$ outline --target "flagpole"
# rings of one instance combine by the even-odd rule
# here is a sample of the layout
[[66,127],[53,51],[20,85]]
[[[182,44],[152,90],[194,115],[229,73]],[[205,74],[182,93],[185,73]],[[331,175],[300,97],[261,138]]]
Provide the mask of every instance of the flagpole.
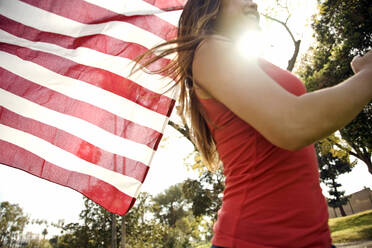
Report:
[[117,240],[116,223],[116,217],[114,213],[111,213],[112,225],[112,237],[111,239],[112,243],[111,247],[113,248],[117,248]]

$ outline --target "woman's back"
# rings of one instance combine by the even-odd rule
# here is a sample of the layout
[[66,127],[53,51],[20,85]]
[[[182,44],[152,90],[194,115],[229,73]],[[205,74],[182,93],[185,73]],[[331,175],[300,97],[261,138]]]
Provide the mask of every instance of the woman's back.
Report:
[[[218,216],[218,220],[214,228],[215,235],[212,241],[215,245],[227,247],[331,247],[331,243],[328,225],[328,212],[326,202],[321,192],[319,181],[318,165],[313,145],[305,147],[297,151],[292,152],[273,145],[251,126],[237,116],[221,103],[213,99],[199,99],[209,120],[208,125],[216,142],[217,150],[221,160],[224,164],[224,173],[226,178],[223,204]],[[301,95],[307,92],[304,85],[293,75],[261,59],[259,63],[262,69],[275,81],[289,92],[295,95]]]

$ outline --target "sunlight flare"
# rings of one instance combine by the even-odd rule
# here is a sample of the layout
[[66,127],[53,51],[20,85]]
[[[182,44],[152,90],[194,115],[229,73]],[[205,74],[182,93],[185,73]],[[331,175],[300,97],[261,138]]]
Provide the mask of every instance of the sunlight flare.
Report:
[[242,35],[237,44],[237,48],[239,52],[243,57],[248,58],[254,58],[258,57],[262,55],[263,46],[264,44],[264,40],[262,32],[258,31],[249,31]]

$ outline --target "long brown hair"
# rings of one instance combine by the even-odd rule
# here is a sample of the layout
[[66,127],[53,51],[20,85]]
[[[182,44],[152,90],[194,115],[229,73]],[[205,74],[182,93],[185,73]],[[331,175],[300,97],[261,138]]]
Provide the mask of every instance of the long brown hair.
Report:
[[218,168],[219,159],[214,140],[208,128],[205,115],[200,107],[199,101],[195,94],[193,77],[192,72],[192,66],[195,50],[203,39],[215,33],[215,28],[217,16],[219,12],[222,0],[189,0],[185,5],[178,24],[177,38],[154,47],[137,58],[135,66],[140,65],[134,72],[140,69],[144,69],[149,65],[166,56],[173,53],[177,53],[177,57],[161,69],[150,71],[152,73],[166,74],[175,79],[176,83],[180,86],[179,105],[178,113],[191,123],[190,132],[190,137],[201,154],[205,164],[209,170],[214,171]]

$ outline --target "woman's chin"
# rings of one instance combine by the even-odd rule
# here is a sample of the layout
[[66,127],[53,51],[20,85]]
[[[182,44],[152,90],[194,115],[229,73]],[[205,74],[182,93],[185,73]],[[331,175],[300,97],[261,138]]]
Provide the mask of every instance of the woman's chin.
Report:
[[261,31],[261,27],[260,27],[258,22],[247,22],[244,28],[245,31]]
[[251,14],[249,14],[245,16],[244,24],[245,28],[248,28],[254,30],[260,30],[259,23],[259,17],[256,17],[258,16]]

